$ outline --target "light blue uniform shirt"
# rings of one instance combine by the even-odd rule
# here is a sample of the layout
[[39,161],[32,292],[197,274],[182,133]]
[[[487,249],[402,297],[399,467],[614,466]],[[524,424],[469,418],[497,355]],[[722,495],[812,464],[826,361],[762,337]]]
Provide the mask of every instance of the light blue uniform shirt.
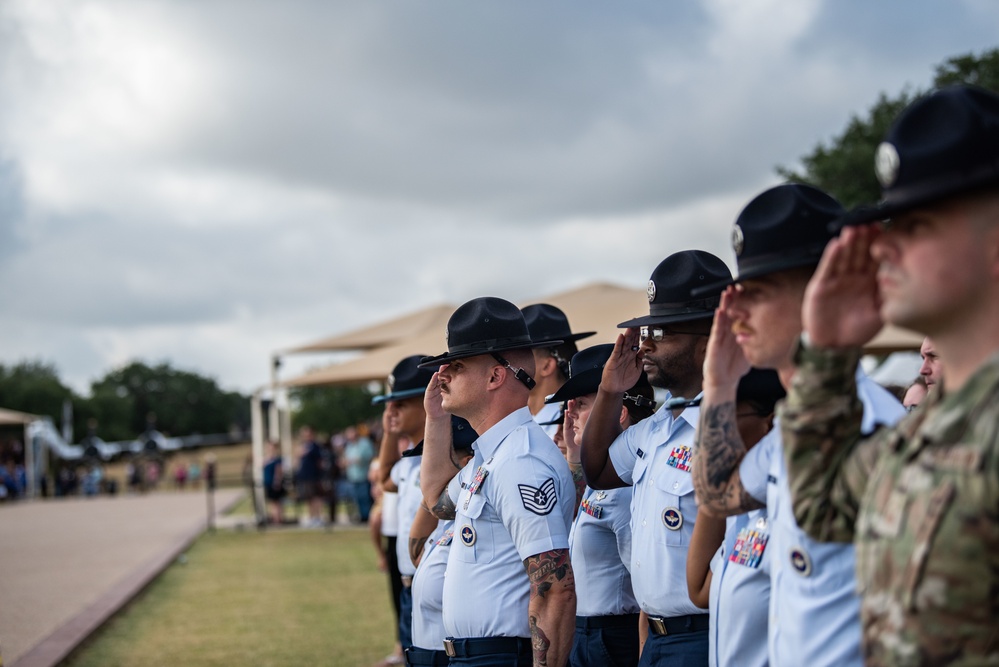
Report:
[[610,459],[619,478],[634,487],[632,505],[632,547],[631,570],[633,588],[641,608],[650,616],[672,617],[706,613],[690,602],[686,580],[686,559],[697,511],[692,479],[689,470],[700,409],[688,406],[675,420],[670,410],[663,409],[621,433],[608,450]]
[[[533,418],[539,425],[543,422],[549,422],[560,416],[561,412],[561,405],[556,402],[551,404],[545,404]],[[556,423],[554,424],[544,425],[540,426],[553,441],[560,424]]]
[[[771,530],[769,549],[771,553],[771,596],[769,620],[769,663],[777,667],[807,665],[811,667],[854,665],[863,665],[861,649],[860,601],[856,590],[854,545],[839,543],[823,543],[812,539],[798,527],[793,513],[779,426],[774,427],[747,455],[740,466],[740,476],[745,489],[757,500],[766,502]],[[858,395],[864,406],[862,431],[870,433],[876,424],[892,425],[906,413],[893,396],[868,378],[858,369]]]
[[766,508],[762,508],[748,513],[726,518],[725,538],[711,562],[712,578],[709,599],[710,624],[709,645],[709,666],[716,667],[735,665],[742,667],[765,667],[768,663],[768,649],[767,645],[770,590],[770,572],[769,525]]
[[398,500],[397,504],[398,522],[398,536],[396,547],[399,571],[402,576],[413,576],[416,570],[409,553],[409,533],[422,499],[422,493],[420,487],[420,470],[421,456],[402,457],[393,467],[389,476],[398,488]]
[[628,487],[603,491],[597,491],[587,487],[569,536],[570,554],[576,586],[577,604],[576,615],[589,617],[638,613],[639,609],[632,587],[629,570],[632,544],[630,523],[632,488]]
[[449,637],[462,638],[509,636],[529,638],[528,608],[530,585],[523,561],[528,557],[554,550],[568,548],[568,535],[576,504],[576,492],[566,460],[533,419],[526,406],[510,414],[477,438],[473,460],[449,483],[448,494],[456,506],[455,531],[449,555],[443,595],[444,624]]
[[454,521],[441,521],[426,541],[422,558],[414,576],[412,587],[413,601],[413,624],[412,637],[413,645],[419,648],[438,651],[443,650],[443,642],[447,636],[443,622],[443,589],[449,549],[453,536]]

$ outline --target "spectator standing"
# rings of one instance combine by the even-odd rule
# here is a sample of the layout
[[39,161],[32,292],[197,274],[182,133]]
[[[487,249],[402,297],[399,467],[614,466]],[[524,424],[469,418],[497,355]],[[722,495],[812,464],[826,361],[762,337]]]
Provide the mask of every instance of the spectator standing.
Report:
[[298,503],[306,503],[308,515],[303,522],[307,527],[322,527],[322,506],[323,502],[321,486],[321,454],[320,449],[314,438],[313,429],[309,426],[303,426],[299,431],[300,458],[296,475]]
[[373,444],[366,434],[362,435],[357,427],[351,426],[346,429],[344,434],[346,439],[344,451],[344,458],[346,477],[351,486],[352,496],[357,512],[356,520],[364,524],[368,521],[371,505],[371,484],[368,479],[369,466],[375,454]]

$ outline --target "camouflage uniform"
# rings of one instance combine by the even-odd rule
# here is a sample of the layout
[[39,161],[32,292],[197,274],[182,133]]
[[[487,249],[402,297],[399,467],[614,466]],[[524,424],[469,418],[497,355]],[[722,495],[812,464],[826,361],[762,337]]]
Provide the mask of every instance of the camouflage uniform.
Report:
[[800,348],[797,355],[798,371],[780,415],[795,514],[801,527],[815,538],[826,541],[856,541],[858,589],[861,595],[865,661],[870,665],[999,665],[999,355],[993,356],[958,392],[945,396],[932,391],[922,406],[893,428],[882,428],[866,439],[860,439],[861,405],[858,401],[854,373],[861,352]]

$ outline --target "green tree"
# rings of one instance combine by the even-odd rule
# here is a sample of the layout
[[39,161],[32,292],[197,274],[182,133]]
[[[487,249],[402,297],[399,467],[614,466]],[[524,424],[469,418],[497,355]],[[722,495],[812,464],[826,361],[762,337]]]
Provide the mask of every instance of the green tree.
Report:
[[[880,197],[880,186],[874,175],[873,162],[877,145],[881,142],[898,113],[924,91],[904,91],[894,97],[882,93],[866,115],[853,115],[843,132],[832,139],[828,145],[821,143],[800,159],[803,167],[801,172],[785,167],[777,167],[777,174],[790,181],[813,184],[833,194],[848,208],[877,201]],[[936,68],[932,88],[961,83],[972,83],[999,93],[999,48],[986,51],[977,56],[972,53],[950,58]]]
[[333,433],[340,431],[349,426],[363,422],[381,415],[383,407],[371,405],[372,394],[364,388],[353,386],[337,386],[327,387],[318,386],[291,389],[290,396],[298,408],[294,410],[292,422],[295,429],[308,424],[318,431]]
[[245,427],[249,421],[249,398],[234,392],[228,392],[221,390],[213,379],[189,372],[175,369],[164,363],[153,367],[137,361],[111,372],[91,385],[90,413],[99,421],[98,435],[106,440],[118,440],[136,437],[147,428],[147,418],[154,414],[156,429],[174,435],[205,434],[227,432],[234,426]]
[[62,383],[54,366],[40,361],[22,361],[12,366],[0,365],[0,407],[38,415],[51,417],[57,425],[61,422],[64,401],[68,399],[78,401],[73,391]]

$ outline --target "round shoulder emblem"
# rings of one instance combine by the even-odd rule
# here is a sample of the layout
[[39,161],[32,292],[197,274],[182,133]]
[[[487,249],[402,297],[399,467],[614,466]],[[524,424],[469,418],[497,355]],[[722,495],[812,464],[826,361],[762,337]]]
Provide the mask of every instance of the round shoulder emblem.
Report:
[[802,576],[806,577],[810,575],[812,571],[812,564],[810,558],[805,550],[800,547],[793,547],[789,553],[790,564],[793,570]]
[[476,540],[476,534],[474,528],[466,523],[460,530],[460,539],[465,546],[471,546],[475,544]]
[[896,148],[891,144],[883,141],[877,148],[875,160],[875,171],[879,181],[883,187],[889,187],[894,183],[897,177],[900,164],[900,159]]
[[678,508],[672,507],[668,507],[663,510],[662,516],[662,520],[666,528],[673,531],[679,530],[683,524],[683,518]]
[[731,240],[733,249],[737,257],[742,255],[744,244],[744,236],[743,232],[738,224],[733,225]]
[[648,283],[647,291],[648,299],[650,303],[654,301],[656,294],[656,286],[654,281],[650,279]]

